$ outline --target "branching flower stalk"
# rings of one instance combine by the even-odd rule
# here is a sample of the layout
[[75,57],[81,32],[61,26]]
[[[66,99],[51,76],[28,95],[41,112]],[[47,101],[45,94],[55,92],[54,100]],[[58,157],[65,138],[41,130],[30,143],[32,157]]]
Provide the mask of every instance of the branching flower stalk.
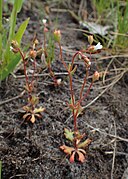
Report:
[[[83,91],[86,84],[89,73],[90,64],[90,60],[85,56],[81,53],[81,51],[76,52],[73,57],[71,63],[71,65],[69,65],[69,69],[67,66],[62,56],[62,50],[61,45],[59,40],[58,43],[60,51],[60,58],[64,66],[68,72],[69,80],[70,92],[71,96],[71,100],[72,104],[69,104],[72,106],[70,107],[74,109],[72,111],[74,122],[74,144],[76,151],[77,149],[77,138],[78,132],[77,123],[77,119],[79,112],[79,111],[81,107],[81,103],[87,96],[88,95],[93,84],[93,82],[92,82],[84,96],[83,95]],[[75,96],[73,88],[73,73],[74,73],[76,69],[76,65],[74,69],[73,68],[73,64],[74,66],[75,58],[78,56],[82,58],[80,59],[83,59],[85,63],[86,70],[86,74],[84,78],[84,81],[81,88],[80,93],[80,99],[75,104]]]
[[[32,122],[33,124],[35,121],[35,117],[41,118],[41,114],[39,114],[45,110],[46,109],[41,107],[37,108],[36,109],[36,105],[39,103],[39,99],[34,93],[33,95],[34,89],[35,76],[36,66],[36,58],[37,52],[35,48],[36,44],[37,46],[38,41],[36,40],[34,40],[33,47],[30,51],[27,57],[25,53],[23,53],[18,44],[16,41],[12,41],[11,46],[11,50],[15,53],[20,53],[21,58],[22,58],[24,70],[25,79],[26,83],[25,88],[28,94],[28,105],[24,106],[23,108],[26,113],[24,114],[23,118],[28,120]],[[29,57],[32,61],[33,71],[31,80],[30,81],[27,73],[27,67],[26,69]]]
[[11,46],[12,47],[10,47],[13,52],[16,53],[20,53],[22,61],[23,61],[24,75],[25,75],[26,85],[28,89],[27,91],[28,93],[29,98],[31,98],[30,92],[31,92],[29,81],[29,78],[28,78],[26,66],[27,66],[26,56],[25,55],[21,50],[18,43],[16,41],[12,41]]
[[[69,140],[74,144],[74,147],[69,147],[65,145],[64,145],[60,147],[66,154],[70,155],[70,162],[72,163],[77,158],[78,161],[83,162],[85,161],[85,155],[86,153],[84,149],[91,143],[91,140],[89,139],[84,140],[86,141],[81,142],[81,141],[85,135],[86,134],[80,134],[79,129],[78,131],[77,119],[79,115],[82,111],[82,102],[88,95],[94,82],[95,81],[99,79],[99,73],[96,71],[93,76],[92,81],[85,94],[83,94],[85,86],[86,85],[89,74],[89,72],[91,64],[91,59],[90,59],[83,53],[90,53],[90,55],[94,53],[98,53],[99,51],[102,47],[99,42],[96,46],[93,46],[92,43],[92,37],[90,38],[91,40],[89,40],[90,46],[85,50],[76,52],[72,58],[71,62],[67,67],[67,65],[64,60],[62,54],[62,50],[60,41],[61,37],[60,31],[55,31],[55,36],[57,40],[60,51],[60,58],[64,66],[68,73],[69,81],[70,92],[71,100],[68,106],[71,110],[72,111],[74,127],[74,131],[73,132],[69,131],[71,130],[65,129],[65,137]],[[80,90],[79,97],[76,102],[75,95],[76,97],[73,87],[73,76],[77,68],[77,66],[74,67],[75,60],[77,57],[84,62],[85,67],[86,71],[83,81],[83,83]]]

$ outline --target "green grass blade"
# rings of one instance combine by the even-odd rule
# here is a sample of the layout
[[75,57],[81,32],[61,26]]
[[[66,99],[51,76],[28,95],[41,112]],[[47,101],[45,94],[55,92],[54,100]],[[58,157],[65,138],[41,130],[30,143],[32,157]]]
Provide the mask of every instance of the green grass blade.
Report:
[[20,26],[15,36],[14,35],[14,40],[16,40],[19,44],[20,45],[22,37],[27,27],[29,20],[29,18],[25,20]]
[[17,13],[19,13],[21,9],[23,4],[23,0],[15,0],[14,3],[13,8],[10,19],[10,29],[9,36],[9,40],[10,42],[13,38],[15,34],[15,30],[16,24]]
[[[21,40],[26,29],[29,21],[29,18],[23,22],[20,26],[16,34],[11,40],[16,40],[19,44],[20,46]],[[6,59],[6,62],[9,63],[10,63],[10,59],[11,61],[10,56],[10,47],[11,41],[8,41],[7,46],[6,44],[6,49],[4,55],[4,59]]]
[[0,32],[0,61],[2,61],[2,34]]
[[1,34],[2,26],[2,0],[0,0],[0,32]]
[[15,0],[15,2],[17,6],[17,12],[18,14],[21,10],[23,4],[23,0]]
[[10,26],[9,37],[9,41],[11,41],[15,34],[15,30],[16,22],[17,14],[16,7],[14,4],[13,8],[10,19]]
[[2,59],[2,30],[3,28],[2,25],[3,27],[2,22],[2,0],[0,0],[0,62]]
[[19,63],[20,59],[21,59],[20,54],[16,54],[18,55],[14,54],[10,56],[12,57],[10,58],[11,60],[6,66],[5,68],[1,69],[0,74],[0,79],[1,81],[5,79],[15,68],[18,63]]

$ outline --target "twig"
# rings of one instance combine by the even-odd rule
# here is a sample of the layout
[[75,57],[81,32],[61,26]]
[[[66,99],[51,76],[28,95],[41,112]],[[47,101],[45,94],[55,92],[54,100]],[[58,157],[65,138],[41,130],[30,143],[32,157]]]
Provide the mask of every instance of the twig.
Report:
[[24,95],[25,91],[24,89],[24,91],[20,93],[20,94],[14,97],[1,102],[0,105],[0,106],[4,104],[8,103],[12,101],[22,97]]
[[91,105],[99,98],[108,90],[110,86],[109,86],[103,90],[100,94],[89,103],[85,106],[82,108],[85,109]]
[[[35,74],[34,76],[36,77],[49,76],[51,75],[49,73],[45,73],[43,74]],[[54,74],[59,76],[60,75],[67,75],[69,73],[65,72],[61,72],[63,73],[54,73]],[[25,75],[18,75],[20,76],[15,76],[16,80],[17,79],[25,78]],[[28,77],[32,77],[32,75],[28,75]]]
[[[121,152],[117,152],[116,150],[116,155],[124,155],[128,157],[128,153]],[[105,151],[105,154],[110,154],[111,155],[112,154],[113,156],[114,151]]]
[[[111,179],[113,179],[114,169],[115,160],[116,152],[116,141],[115,139],[114,144],[113,157],[112,164],[111,177]],[[117,136],[117,133],[115,120],[114,119],[114,124],[115,132],[115,136]]]
[[96,131],[100,133],[114,138],[122,141],[128,142],[128,139],[122,138],[122,137],[111,134],[107,133],[108,132],[103,132],[101,129],[97,128],[94,127],[87,123],[86,124],[87,126],[95,131]]
[[112,63],[114,59],[115,58],[112,58],[106,68],[103,76],[103,84],[105,84],[105,78],[108,71],[108,69]]
[[116,58],[121,57],[119,58],[124,57],[125,58],[126,57],[127,59],[128,55],[128,54],[124,54],[120,55],[113,55],[101,57],[98,59],[97,60],[99,61],[107,59]]
[[17,177],[23,177],[28,175],[26,174],[19,174],[12,176],[8,179],[11,179]]
[[116,80],[112,80],[114,81],[106,87],[95,99],[94,97],[94,101],[93,99],[90,103],[83,107],[83,109],[85,109],[91,105],[101,96],[112,86],[116,84],[122,77],[124,75],[125,71],[123,72],[119,75],[117,76],[119,76]]

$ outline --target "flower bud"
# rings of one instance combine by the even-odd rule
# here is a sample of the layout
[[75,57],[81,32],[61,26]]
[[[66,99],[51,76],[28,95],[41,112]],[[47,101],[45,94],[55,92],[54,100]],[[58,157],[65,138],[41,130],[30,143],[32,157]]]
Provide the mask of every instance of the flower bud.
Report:
[[82,54],[82,58],[87,66],[89,67],[91,65],[91,61],[90,60],[87,56],[83,55]]
[[34,50],[30,50],[29,55],[32,59],[36,58],[37,52]]
[[35,39],[34,42],[35,45],[38,45],[39,43],[38,39]]
[[61,85],[62,81],[61,79],[57,79],[57,84],[60,85]]
[[91,62],[89,58],[87,57],[83,59],[85,60],[84,61],[89,65],[91,65]]
[[10,52],[11,51],[14,53],[18,53],[19,51],[19,45],[17,41],[13,40],[12,40],[10,48]]
[[93,74],[93,79],[92,77],[93,81],[93,82],[99,80],[100,75],[98,71],[94,71],[96,72]]
[[48,32],[48,28],[44,27],[44,31],[45,33]]
[[19,45],[17,41],[13,40],[12,39],[11,45],[13,49],[15,49],[19,48]]
[[18,53],[20,51],[18,49],[14,49],[11,45],[10,47],[10,51],[12,51],[14,53]]
[[55,30],[54,33],[54,40],[59,43],[61,39],[61,34],[60,30]]
[[91,46],[93,42],[93,35],[89,35],[88,37],[88,41]]

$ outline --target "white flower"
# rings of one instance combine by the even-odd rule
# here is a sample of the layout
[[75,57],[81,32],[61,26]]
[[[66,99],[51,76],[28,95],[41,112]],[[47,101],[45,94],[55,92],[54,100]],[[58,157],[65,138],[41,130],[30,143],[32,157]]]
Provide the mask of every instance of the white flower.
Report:
[[89,60],[88,65],[91,66],[91,62]]
[[48,20],[44,19],[42,21],[44,25],[48,22],[46,21]]
[[13,47],[11,45],[10,47],[10,51],[13,51]]
[[103,47],[100,42],[95,46],[94,47],[95,52],[96,51],[102,49]]

